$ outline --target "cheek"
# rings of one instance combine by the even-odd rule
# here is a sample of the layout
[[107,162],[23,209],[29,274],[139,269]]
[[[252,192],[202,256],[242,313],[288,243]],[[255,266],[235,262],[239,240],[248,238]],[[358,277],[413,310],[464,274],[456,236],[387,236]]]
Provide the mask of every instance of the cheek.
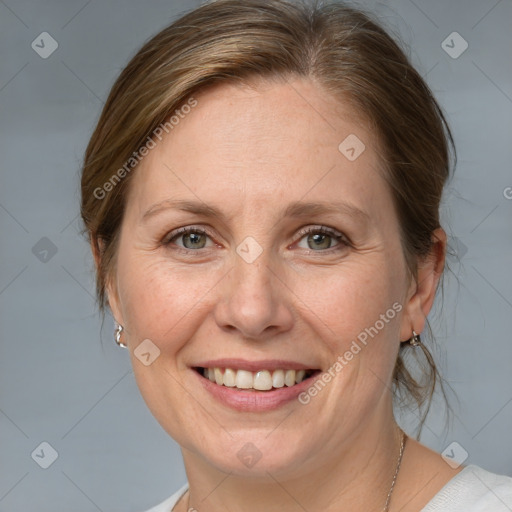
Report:
[[[182,350],[194,336],[204,320],[207,311],[211,309],[211,295],[224,272],[208,272],[182,267],[171,266],[166,258],[153,254],[134,254],[120,261],[118,269],[124,317],[128,323],[128,328],[131,360],[135,378],[142,396],[151,412],[172,437],[179,439],[182,434],[179,424],[186,424],[190,421],[202,422],[200,407],[189,411],[190,395],[185,392],[181,380],[183,371],[188,371],[180,356]],[[137,347],[147,339],[154,343],[160,352],[156,358],[148,365],[143,364],[137,355]]]
[[[303,302],[304,312],[316,324],[323,324],[325,329],[329,334],[328,338],[336,340],[340,344],[354,338],[359,334],[375,324],[391,308],[395,302],[400,302],[404,291],[398,286],[398,281],[393,274],[382,270],[385,266],[380,262],[372,263],[368,261],[360,263],[348,263],[339,267],[336,271],[325,269],[324,275],[317,273],[316,278],[306,279],[296,279],[293,288],[295,295]],[[396,307],[386,319],[390,316],[392,321],[386,323],[387,328],[397,323]],[[383,331],[389,329],[383,329],[379,321],[378,328]]]
[[364,261],[346,263],[335,272],[326,270],[325,277],[318,274],[316,279],[296,280],[294,291],[304,304],[301,315],[313,332],[322,338],[322,343],[328,350],[334,385],[337,390],[325,403],[326,407],[337,407],[339,399],[351,408],[371,407],[391,380],[398,350],[403,290],[390,262],[384,262],[382,258],[368,259]]
[[165,353],[176,352],[184,345],[193,333],[208,307],[209,293],[214,293],[215,285],[223,274],[219,272],[207,272],[185,266],[171,266],[164,256],[152,254],[132,255],[119,265],[120,285],[124,317],[129,323],[129,332],[133,338],[133,348],[144,339],[150,339]]

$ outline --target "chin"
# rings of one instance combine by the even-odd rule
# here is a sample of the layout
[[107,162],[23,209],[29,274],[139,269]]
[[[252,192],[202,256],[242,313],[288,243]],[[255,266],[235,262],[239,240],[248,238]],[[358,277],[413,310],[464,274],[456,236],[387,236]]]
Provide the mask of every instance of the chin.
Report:
[[196,450],[208,463],[222,472],[245,478],[254,479],[268,480],[269,474],[277,478],[289,477],[298,472],[305,462],[304,443],[301,439],[294,440],[292,436],[288,436],[284,433],[271,439],[268,429],[264,434],[257,435],[253,433],[238,433],[231,438],[224,436],[224,445],[212,441],[209,448],[215,445],[215,451],[206,450],[204,451]]

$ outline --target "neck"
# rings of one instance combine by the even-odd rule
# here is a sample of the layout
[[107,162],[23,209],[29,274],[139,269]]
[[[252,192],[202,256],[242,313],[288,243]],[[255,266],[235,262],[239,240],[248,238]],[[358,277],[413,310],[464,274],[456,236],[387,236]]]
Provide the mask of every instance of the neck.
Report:
[[306,458],[291,471],[264,470],[257,476],[249,478],[231,473],[224,473],[207,464],[204,459],[183,448],[183,454],[189,485],[188,507],[184,510],[194,509],[215,512],[229,512],[234,511],[254,512],[264,510],[268,512],[294,512],[306,510],[321,510],[325,512],[344,510],[363,510],[381,512],[384,508],[397,466],[401,439],[401,434],[391,414],[386,422],[379,421],[352,432],[336,453],[317,452]]

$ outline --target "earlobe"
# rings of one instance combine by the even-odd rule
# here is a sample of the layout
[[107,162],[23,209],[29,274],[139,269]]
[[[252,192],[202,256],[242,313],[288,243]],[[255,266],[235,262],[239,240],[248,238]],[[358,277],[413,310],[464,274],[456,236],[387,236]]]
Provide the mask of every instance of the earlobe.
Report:
[[113,317],[116,322],[121,325],[125,326],[123,315],[121,314],[121,310],[117,290],[117,288],[113,282],[112,283],[113,276],[107,275],[105,283],[105,290],[107,303],[111,311]]
[[432,247],[430,253],[419,261],[416,279],[411,281],[411,287],[409,291],[409,298],[405,306],[405,311],[402,319],[401,334],[401,341],[406,341],[411,338],[413,330],[418,333],[422,332],[425,326],[427,316],[431,310],[439,283],[443,272],[446,252],[446,232],[441,228],[437,228],[432,235]]

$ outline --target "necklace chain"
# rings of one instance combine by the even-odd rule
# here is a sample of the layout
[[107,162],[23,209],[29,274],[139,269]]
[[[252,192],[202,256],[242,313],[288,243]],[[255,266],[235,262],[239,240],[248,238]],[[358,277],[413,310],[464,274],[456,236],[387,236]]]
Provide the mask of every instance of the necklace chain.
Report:
[[392,494],[394,489],[398,474],[401,466],[406,440],[406,434],[400,429],[401,434],[402,432],[400,451],[397,464],[393,478],[390,490],[389,490],[383,512],[388,512]]
[[[390,489],[387,495],[386,502],[384,507],[383,512],[388,512],[392,494],[394,489],[397,478],[401,465],[405,447],[406,441],[406,434],[400,428],[401,436],[401,443],[399,455],[397,464]],[[190,495],[187,489],[187,511],[190,501]]]

